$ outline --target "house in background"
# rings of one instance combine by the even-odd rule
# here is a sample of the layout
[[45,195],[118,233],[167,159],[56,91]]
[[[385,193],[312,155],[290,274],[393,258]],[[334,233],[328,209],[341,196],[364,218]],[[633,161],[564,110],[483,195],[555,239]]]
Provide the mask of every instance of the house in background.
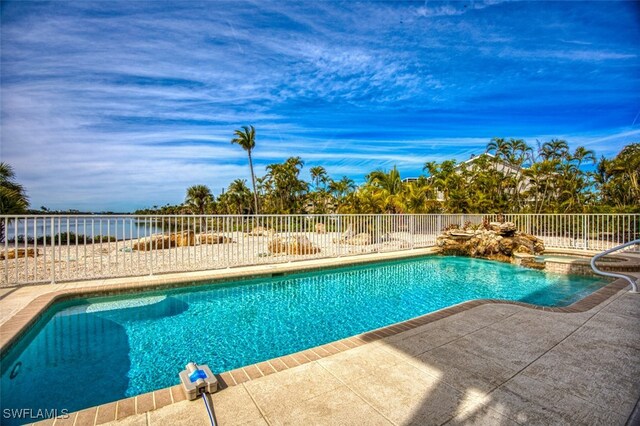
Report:
[[[488,158],[497,170],[507,176],[519,175],[528,168],[524,167],[519,167],[497,158],[492,154],[486,152],[479,155],[472,154],[470,159],[457,164],[455,167],[456,170],[461,170],[463,167],[468,168],[480,160]],[[521,191],[526,191],[532,185],[526,180],[523,181]],[[415,177],[403,178],[404,183],[416,182],[419,178]],[[439,201],[444,201],[444,195],[441,191],[437,191],[436,200]],[[430,180],[430,176],[425,179]]]

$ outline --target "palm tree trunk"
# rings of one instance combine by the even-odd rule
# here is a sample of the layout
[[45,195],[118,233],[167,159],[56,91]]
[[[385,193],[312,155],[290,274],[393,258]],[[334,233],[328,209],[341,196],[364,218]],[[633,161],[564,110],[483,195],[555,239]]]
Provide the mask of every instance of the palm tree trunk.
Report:
[[252,162],[251,151],[246,151],[248,152],[248,156],[251,174],[253,190],[254,200],[255,213],[253,213],[257,215],[259,213],[258,208],[258,196],[256,188],[256,182],[253,165]]

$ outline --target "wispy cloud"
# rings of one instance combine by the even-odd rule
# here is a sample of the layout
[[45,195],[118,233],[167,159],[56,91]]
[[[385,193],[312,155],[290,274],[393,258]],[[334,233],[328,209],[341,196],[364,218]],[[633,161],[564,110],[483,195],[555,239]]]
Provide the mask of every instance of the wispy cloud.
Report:
[[562,137],[605,153],[614,153],[637,134],[637,125],[629,126],[638,110],[640,32],[626,3],[550,3],[542,10],[537,3],[457,2],[287,3],[258,1],[241,3],[69,2],[62,3],[4,2],[2,12],[0,160],[13,164],[37,207],[124,210],[182,200],[186,186],[204,182],[217,192],[235,178],[249,178],[244,151],[229,143],[234,129],[249,122],[259,129],[255,163],[260,174],[266,165],[299,154],[309,166],[322,164],[337,177],[347,175],[359,181],[372,169],[398,165],[405,175],[417,175],[425,161],[454,157],[460,160],[481,151],[492,136],[536,138]]

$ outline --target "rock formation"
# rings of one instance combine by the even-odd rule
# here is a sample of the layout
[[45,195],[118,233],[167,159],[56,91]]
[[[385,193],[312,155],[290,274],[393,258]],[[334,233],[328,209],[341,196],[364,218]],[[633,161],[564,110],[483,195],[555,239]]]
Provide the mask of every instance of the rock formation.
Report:
[[291,237],[274,237],[269,241],[268,248],[271,254],[288,254],[297,255],[314,254],[320,252],[320,248],[313,245],[307,237],[301,236],[293,236]]
[[477,225],[468,225],[460,229],[455,227],[445,230],[442,235],[437,237],[437,245],[443,255],[457,255],[484,258],[506,262],[512,262],[516,253],[535,255],[544,253],[544,245],[542,240],[534,236],[517,231],[515,224],[511,222],[493,222]]
[[154,235],[140,239],[132,245],[132,250],[147,251],[151,250],[166,249],[176,247],[195,246],[196,242],[196,237],[194,232],[190,231],[183,231],[185,232],[180,232],[168,234],[160,234]]

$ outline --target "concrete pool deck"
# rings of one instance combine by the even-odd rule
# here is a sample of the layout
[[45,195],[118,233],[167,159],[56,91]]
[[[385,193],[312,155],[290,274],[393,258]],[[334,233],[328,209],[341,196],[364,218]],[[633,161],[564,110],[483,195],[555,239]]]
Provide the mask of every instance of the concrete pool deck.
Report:
[[[599,295],[589,296],[570,308],[540,309],[492,301],[470,302],[425,316],[425,322],[415,319],[356,337],[356,344],[340,341],[307,351],[223,374],[222,378],[229,386],[212,396],[219,425],[260,424],[556,424],[626,424],[640,396],[640,295],[628,293],[618,281],[606,287]],[[178,388],[174,387],[74,413],[68,418],[55,420],[56,425],[114,424],[131,425],[162,424],[210,424],[202,401],[186,402]],[[6,330],[37,314],[27,309],[36,298],[52,299],[52,295],[78,292],[121,291],[152,288],[176,282],[173,274],[152,277],[51,285],[45,292],[44,286],[22,287],[0,295],[3,310],[0,319],[4,344],[8,342]],[[312,269],[405,257],[408,252],[351,258],[327,259],[257,267],[265,270],[236,268],[206,273],[179,274],[187,282],[295,271],[302,265]],[[413,255],[429,254],[416,250]]]
[[[640,396],[640,296],[621,289],[596,307],[581,313],[556,313],[508,304],[484,304],[409,330],[288,369],[231,386],[212,395],[218,425],[305,424],[359,425],[364,424],[418,424],[422,425],[457,424],[495,425],[536,424],[614,425],[637,424],[638,417],[631,418]],[[123,425],[154,425],[175,424],[208,425],[209,421],[202,401],[183,401],[174,387],[172,403],[158,409],[104,424]],[[100,423],[100,410],[90,409],[57,421],[55,425]]]

